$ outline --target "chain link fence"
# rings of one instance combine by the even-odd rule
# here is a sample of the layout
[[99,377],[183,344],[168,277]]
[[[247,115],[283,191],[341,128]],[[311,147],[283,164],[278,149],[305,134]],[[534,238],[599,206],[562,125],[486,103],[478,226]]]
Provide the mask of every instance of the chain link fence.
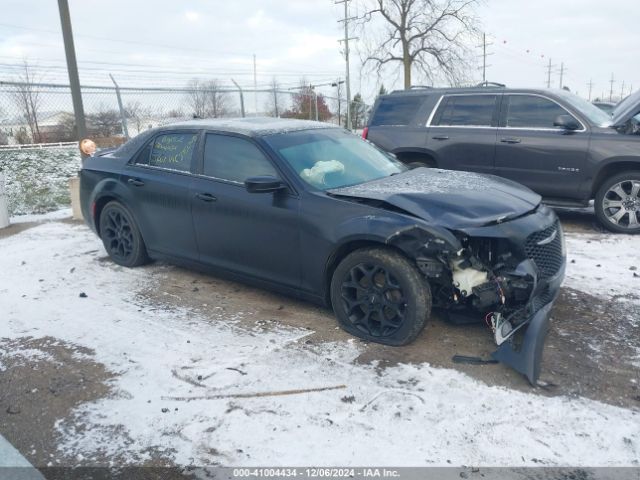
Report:
[[[174,122],[194,118],[217,118],[251,116],[265,116],[316,120],[345,125],[346,100],[319,92],[311,86],[303,86],[290,91],[278,88],[264,89],[250,89],[222,87],[215,81],[206,82],[194,80],[185,88],[171,88],[151,87],[145,88],[90,86],[81,87],[88,134],[101,147],[115,146],[147,129]],[[38,83],[0,82],[0,148],[4,147],[31,144],[53,144],[77,140],[70,89],[68,85]],[[363,126],[369,106],[360,102],[352,102],[352,128],[357,129]]]
[[[169,123],[195,118],[258,116],[289,117],[316,120],[345,125],[346,99],[324,94],[318,87],[302,86],[292,91],[280,88],[249,89],[221,87],[214,81],[203,82],[192,80],[186,88],[139,88],[92,86],[82,86],[82,97],[89,136],[102,148],[116,146],[145,130]],[[6,177],[9,214],[14,215],[40,213],[70,206],[68,179],[76,176],[81,164],[70,89],[68,85],[41,83],[0,82],[0,170]],[[354,129],[362,128],[369,107],[363,103],[352,102],[352,125]]]

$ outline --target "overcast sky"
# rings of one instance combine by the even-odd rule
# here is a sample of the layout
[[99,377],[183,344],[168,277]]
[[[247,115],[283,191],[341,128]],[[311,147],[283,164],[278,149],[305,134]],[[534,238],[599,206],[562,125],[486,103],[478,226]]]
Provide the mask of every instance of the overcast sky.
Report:
[[[123,86],[164,85],[181,86],[192,76],[216,77],[226,84],[233,78],[240,84],[253,85],[253,53],[257,59],[258,84],[264,86],[275,76],[284,87],[296,85],[303,74],[314,83],[330,82],[344,75],[344,61],[338,39],[343,33],[337,21],[344,11],[331,0],[158,0],[145,2],[134,0],[69,0],[82,84],[108,84],[107,72],[112,72]],[[611,73],[615,75],[614,94],[619,97],[624,80],[626,94],[631,86],[640,89],[640,63],[637,52],[640,47],[640,6],[637,0],[606,2],[599,0],[487,0],[477,13],[490,40],[488,79],[514,86],[546,86],[546,66],[552,58],[552,85],[559,85],[559,65],[564,62],[566,71],[563,83],[584,96],[588,95],[588,81],[593,80],[593,96],[609,95]],[[0,80],[7,80],[15,75],[15,65],[25,59],[36,65],[43,81],[67,83],[57,2],[53,0],[3,0],[0,21]],[[373,98],[381,80],[375,76],[362,73],[358,54],[354,50],[351,63],[353,92],[362,91],[367,101]],[[388,89],[400,88],[403,82],[399,75],[388,74],[382,80]],[[473,70],[472,77],[481,81],[481,70]],[[413,83],[424,83],[418,76]]]

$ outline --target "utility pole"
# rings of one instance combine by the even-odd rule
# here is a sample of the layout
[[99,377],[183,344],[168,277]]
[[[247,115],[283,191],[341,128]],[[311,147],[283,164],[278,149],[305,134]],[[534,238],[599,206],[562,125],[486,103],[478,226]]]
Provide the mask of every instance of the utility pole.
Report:
[[337,4],[344,4],[344,19],[338,21],[339,23],[344,22],[344,39],[340,40],[340,42],[344,42],[344,48],[346,67],[346,99],[347,103],[346,114],[346,123],[345,127],[349,130],[351,130],[351,93],[350,86],[349,49],[349,40],[354,40],[358,37],[349,37],[348,24],[350,20],[353,20],[357,17],[349,17],[348,4],[351,0],[339,0],[334,2]]
[[591,101],[592,95],[592,89],[594,84],[593,83],[592,79],[590,79],[589,83],[587,85],[589,89],[589,91],[588,100]]
[[[75,52],[71,22],[68,4],[68,0],[58,0],[59,11],[63,36],[67,66],[71,90],[78,141],[86,137],[87,133],[83,105]],[[82,153],[82,157],[86,158],[86,154]]]
[[624,98],[625,85],[625,81],[623,79],[621,89],[620,101],[621,100]]
[[552,65],[552,60],[550,57],[548,65],[546,68],[547,70],[547,88],[551,88],[551,75],[553,67],[555,67],[555,65]]
[[609,100],[611,103],[613,96],[613,86],[615,82],[614,75],[612,72],[610,83],[610,87]]
[[492,55],[494,54],[492,53],[487,53],[487,47],[493,45],[493,43],[487,43],[486,37],[486,33],[483,32],[483,38],[482,45],[478,46],[483,49],[482,60],[483,58],[482,73],[482,81],[483,85],[487,81],[486,76],[486,69],[491,66],[486,63],[487,57],[487,56]]
[[560,74],[559,87],[561,90],[563,86],[563,79],[565,70],[564,66],[564,62],[561,62]]

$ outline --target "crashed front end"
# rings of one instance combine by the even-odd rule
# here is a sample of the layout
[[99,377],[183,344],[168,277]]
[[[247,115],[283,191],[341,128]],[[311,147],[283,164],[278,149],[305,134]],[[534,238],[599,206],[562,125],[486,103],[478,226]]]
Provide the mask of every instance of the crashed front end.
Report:
[[545,206],[539,206],[535,211],[514,219],[478,227],[462,228],[451,232],[455,238],[443,239],[431,230],[416,226],[400,231],[388,239],[389,244],[396,246],[412,256],[431,286],[434,308],[443,309],[451,322],[466,323],[484,321],[491,329],[498,347],[492,357],[525,375],[532,384],[537,384],[545,338],[549,328],[551,309],[565,275],[566,258],[562,228],[554,212]]

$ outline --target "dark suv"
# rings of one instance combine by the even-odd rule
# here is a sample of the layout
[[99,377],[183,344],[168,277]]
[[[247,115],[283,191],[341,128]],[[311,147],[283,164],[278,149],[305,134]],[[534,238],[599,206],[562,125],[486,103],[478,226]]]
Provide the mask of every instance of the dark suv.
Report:
[[373,108],[363,136],[380,147],[394,154],[403,162],[412,166],[425,166],[494,174],[522,183],[543,196],[548,203],[567,206],[584,206],[595,198],[595,211],[600,222],[610,231],[640,234],[640,91],[619,103],[610,115],[577,96],[563,90],[510,89],[502,87],[486,87],[438,89],[426,88],[395,92],[380,97]]

